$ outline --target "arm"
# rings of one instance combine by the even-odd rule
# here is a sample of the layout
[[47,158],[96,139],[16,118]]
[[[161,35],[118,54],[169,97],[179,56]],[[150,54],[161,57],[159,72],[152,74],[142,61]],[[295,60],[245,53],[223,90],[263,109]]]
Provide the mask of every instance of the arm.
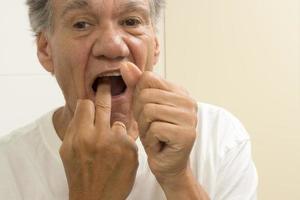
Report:
[[121,68],[122,75],[127,86],[134,87],[135,92],[132,105],[135,118],[138,124],[140,138],[148,157],[148,163],[151,170],[164,191],[168,199],[175,200],[180,199],[207,200],[208,197],[202,187],[198,184],[189,167],[189,157],[196,137],[197,115],[197,103],[189,96],[185,90],[157,76],[151,72],[146,72],[142,73],[134,64]]

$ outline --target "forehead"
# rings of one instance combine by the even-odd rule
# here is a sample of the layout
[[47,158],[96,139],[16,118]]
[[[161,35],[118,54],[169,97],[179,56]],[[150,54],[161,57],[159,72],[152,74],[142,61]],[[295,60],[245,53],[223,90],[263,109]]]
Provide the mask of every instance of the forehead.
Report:
[[53,0],[54,6],[53,4],[54,12],[60,12],[61,15],[63,15],[70,11],[74,10],[85,9],[87,8],[95,10],[103,10],[107,11],[110,9],[116,12],[120,10],[129,10],[131,9],[140,7],[145,9],[149,11],[150,13],[150,7],[149,0]]

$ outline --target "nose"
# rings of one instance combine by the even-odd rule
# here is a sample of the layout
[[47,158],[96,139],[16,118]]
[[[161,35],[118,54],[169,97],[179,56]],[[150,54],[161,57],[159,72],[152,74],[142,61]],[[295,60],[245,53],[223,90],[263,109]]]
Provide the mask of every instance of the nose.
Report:
[[102,27],[102,28],[97,34],[97,38],[92,50],[93,55],[98,58],[102,58],[112,60],[122,60],[129,56],[129,49],[125,41],[124,42],[124,38],[121,34],[120,31],[116,30],[111,24],[110,26]]

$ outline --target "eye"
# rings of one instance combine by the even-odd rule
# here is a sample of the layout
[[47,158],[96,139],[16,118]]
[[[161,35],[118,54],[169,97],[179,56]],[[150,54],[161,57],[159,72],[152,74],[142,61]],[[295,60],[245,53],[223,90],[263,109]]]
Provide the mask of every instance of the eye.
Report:
[[76,22],[74,25],[73,23],[73,28],[80,30],[82,30],[86,29],[91,26],[91,24],[85,21],[80,21]]
[[130,27],[136,27],[141,24],[142,24],[142,21],[138,18],[131,17],[133,18],[128,18],[122,21],[121,24],[122,25],[124,25]]

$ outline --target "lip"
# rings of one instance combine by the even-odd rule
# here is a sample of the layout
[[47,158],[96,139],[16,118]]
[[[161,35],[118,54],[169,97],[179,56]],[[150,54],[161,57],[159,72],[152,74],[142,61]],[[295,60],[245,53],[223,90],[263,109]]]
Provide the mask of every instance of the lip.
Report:
[[[93,76],[92,79],[91,78],[88,84],[88,91],[92,89],[93,84],[97,78],[98,77],[100,77],[106,74],[115,73],[120,73],[120,68],[112,70],[102,72],[97,74],[98,75]],[[92,92],[94,92],[93,90]]]
[[[87,97],[95,103],[95,99],[96,95],[93,89],[92,88],[93,84],[97,77],[112,73],[120,73],[120,69],[122,65],[126,64],[127,61],[124,61],[120,62],[99,62],[95,65],[94,66],[90,66],[88,72],[85,76],[86,82],[85,86]],[[121,94],[116,96],[112,96],[112,103],[114,104],[118,104],[126,102],[130,98],[131,94],[132,93],[128,87],[124,90],[126,91]]]

